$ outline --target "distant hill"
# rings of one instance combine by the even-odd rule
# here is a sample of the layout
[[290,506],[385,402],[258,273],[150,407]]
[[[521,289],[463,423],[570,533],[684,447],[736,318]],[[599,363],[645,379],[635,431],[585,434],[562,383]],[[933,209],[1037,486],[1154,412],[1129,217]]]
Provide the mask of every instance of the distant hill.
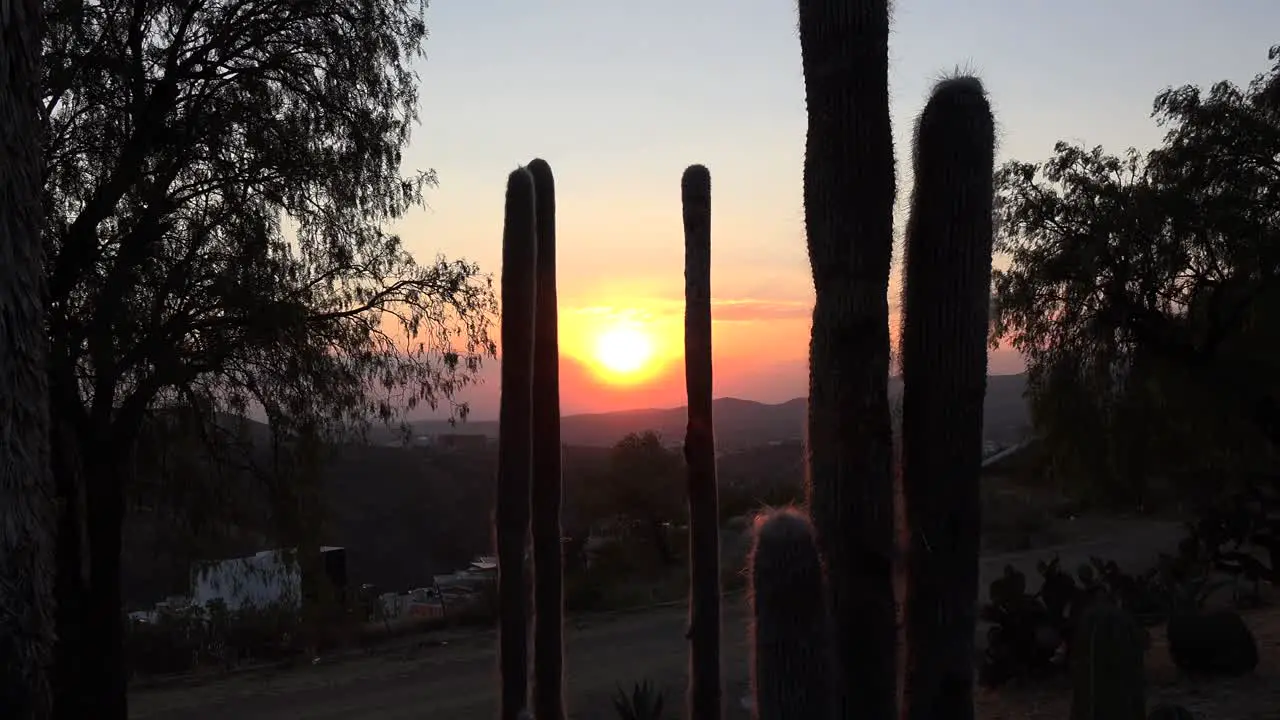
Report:
[[[456,451],[392,445],[389,436],[368,443],[341,446],[325,465],[323,490],[328,511],[324,543],[347,546],[351,583],[371,582],[393,590],[428,584],[432,574],[454,570],[491,547],[491,513],[496,465],[496,446]],[[164,595],[183,591],[191,561],[245,555],[270,546],[271,520],[262,514],[261,483],[246,477],[220,480],[222,494],[238,493],[258,507],[229,534],[218,533],[199,542],[177,542],[192,519],[166,516],[162,510],[131,509],[125,528],[124,592],[131,607],[146,607]],[[807,401],[803,397],[776,405],[725,397],[715,402],[718,444],[723,453],[718,470],[722,483],[756,485],[799,480],[803,475],[803,434]],[[652,429],[675,441],[683,437],[686,414],[684,407],[569,416],[563,418],[566,532],[578,525],[579,484],[593,481],[608,461],[607,449],[627,433]],[[1028,422],[1023,375],[989,377],[986,405],[986,440],[1009,445],[1023,438]],[[496,422],[473,422],[451,429],[447,423],[416,423],[417,433],[446,432],[497,434]],[[269,434],[265,424],[228,417],[223,422],[247,430],[246,437],[262,452]],[[894,397],[901,391],[896,379],[890,386]]]
[[[735,398],[721,398],[714,402],[717,444],[721,450],[732,451],[772,442],[795,440],[803,438],[807,404],[806,398],[796,398],[780,404],[768,404]],[[684,436],[687,411],[684,406],[675,408],[638,410],[565,416],[562,420],[562,440],[569,445],[604,447],[611,446],[628,433],[654,429],[667,439],[676,440]],[[985,410],[984,439],[1001,444],[1011,444],[1022,439],[1030,424],[1029,411],[1024,397],[1026,386],[1025,374],[989,376]],[[413,423],[414,434],[469,433],[497,437],[497,421],[472,421],[452,426],[446,421],[425,421]],[[891,400],[901,394],[901,380],[895,377],[890,380]]]

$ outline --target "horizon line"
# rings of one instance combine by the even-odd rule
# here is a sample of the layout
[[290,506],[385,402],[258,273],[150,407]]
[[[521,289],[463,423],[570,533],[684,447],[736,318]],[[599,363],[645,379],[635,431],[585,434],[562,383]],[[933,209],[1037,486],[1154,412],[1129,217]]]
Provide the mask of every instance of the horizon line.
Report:
[[[657,407],[653,406],[645,407],[634,407],[608,411],[588,412],[577,412],[561,415],[561,418],[617,415],[631,413],[658,412],[669,412],[684,409],[688,407],[687,403],[677,406]],[[775,407],[792,403],[798,400],[807,400],[807,396],[799,395],[782,401],[774,403],[766,402],[735,396],[724,396],[713,398],[712,402],[729,401],[746,402],[768,407]],[[470,424],[498,422],[498,417],[489,417],[481,418],[469,417],[465,420],[456,420],[455,427],[461,427]],[[405,422],[412,423],[450,423],[447,418],[432,418],[410,419],[405,418]],[[987,378],[1004,377],[1013,377],[1025,375],[1025,371],[1016,373],[1000,373],[988,374]],[[889,376],[890,381],[901,377],[900,373]]]

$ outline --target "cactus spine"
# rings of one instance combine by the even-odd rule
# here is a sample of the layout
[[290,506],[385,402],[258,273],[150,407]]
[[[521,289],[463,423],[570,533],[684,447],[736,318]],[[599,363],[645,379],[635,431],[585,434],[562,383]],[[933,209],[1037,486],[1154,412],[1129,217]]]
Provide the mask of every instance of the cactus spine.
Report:
[[838,685],[840,717],[887,720],[896,714],[897,634],[893,565],[895,543],[891,437],[887,383],[889,373],[888,280],[892,250],[895,173],[888,96],[889,0],[800,0],[798,6],[800,43],[809,122],[804,161],[804,210],[808,249],[816,296],[812,325],[807,436],[808,503],[825,563],[842,677],[857,681]]
[[987,366],[987,339],[993,231],[994,122],[983,87],[976,77],[954,77],[937,83],[916,124],[912,207],[906,230],[905,287],[902,295],[901,358],[903,389],[900,473],[911,540],[907,555],[905,714],[911,720],[973,717],[972,686],[980,530],[979,482]]
[[711,253],[710,178],[707,168],[695,164],[683,171],[681,191],[685,240],[685,364],[688,405],[688,419],[684,450],[687,469],[690,519],[689,545],[690,571],[689,637],[691,644],[688,702],[690,718],[720,719],[722,700],[721,667],[719,647],[721,634],[719,548],[719,518],[712,408],[712,358],[710,258]]
[[1071,720],[1143,720],[1145,711],[1144,680],[1144,653],[1141,627],[1129,614],[1113,606],[1100,604],[1087,611],[1082,617],[1076,630],[1071,648],[1071,666],[1073,686]]
[[537,253],[534,177],[523,167],[509,174],[506,192],[501,283],[501,393],[499,415],[499,450],[495,507],[495,529],[499,571],[499,668],[501,677],[500,720],[517,720],[528,704],[528,591],[525,568],[526,541],[529,535],[533,449],[533,364]]
[[834,654],[830,639],[830,618],[827,607],[822,566],[809,519],[802,512],[787,508],[762,515],[756,519],[750,562],[751,643],[752,653],[751,669],[754,692],[754,716],[760,720],[825,720],[834,717]]
[[527,168],[534,181],[536,218],[536,292],[533,361],[532,539],[534,570],[534,622],[533,715],[541,720],[565,720],[563,663],[563,563],[561,539],[562,477],[562,453],[560,433],[559,365],[556,266],[554,177],[549,163],[536,158]]

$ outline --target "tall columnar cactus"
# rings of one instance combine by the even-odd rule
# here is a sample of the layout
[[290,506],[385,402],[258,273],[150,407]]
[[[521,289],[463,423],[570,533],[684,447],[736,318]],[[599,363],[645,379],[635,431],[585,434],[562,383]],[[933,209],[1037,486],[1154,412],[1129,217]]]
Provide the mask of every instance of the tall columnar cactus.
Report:
[[1106,604],[1100,604],[1085,612],[1077,626],[1071,647],[1071,665],[1073,688],[1070,720],[1143,720],[1145,711],[1144,664],[1144,646],[1142,629],[1132,616],[1120,609]]
[[911,540],[907,555],[905,716],[914,720],[973,717],[972,687],[980,531],[979,479],[981,467],[993,224],[994,121],[983,87],[976,77],[955,77],[938,82],[917,121],[914,157],[915,185],[906,233],[905,285],[902,297],[901,366],[903,385],[900,473]]
[[[835,709],[835,659],[823,572],[811,523],[805,515],[793,509],[782,509],[760,516],[756,521],[750,558],[751,648],[752,656],[751,669],[754,692],[754,716],[760,720],[829,720]],[[696,718],[719,716],[692,716]]]
[[556,266],[554,178],[549,163],[536,158],[527,166],[535,184],[536,224],[536,293],[533,361],[532,546],[534,566],[534,624],[533,711],[538,720],[563,720],[565,716],[563,664],[563,562],[561,538],[562,474],[562,455],[560,425],[558,322]]
[[499,450],[495,512],[495,529],[499,571],[499,668],[501,676],[500,720],[517,720],[528,703],[528,617],[529,601],[525,567],[526,542],[529,534],[533,451],[533,365],[536,294],[537,243],[534,176],[523,167],[508,176],[505,207],[501,288],[501,394],[499,414]]
[[689,717],[718,719],[721,715],[722,693],[720,653],[721,620],[720,615],[719,519],[712,409],[712,363],[710,257],[711,252],[710,177],[706,167],[694,164],[685,170],[681,183],[685,245],[685,361],[688,402],[688,420],[684,450],[688,474],[690,575],[689,636],[691,643]]
[[826,566],[841,674],[839,716],[887,720],[896,714],[897,635],[893,566],[895,542],[891,436],[887,384],[890,367],[887,293],[892,249],[895,184],[888,87],[889,0],[799,0],[799,30],[809,123],[804,162],[804,206],[806,233],[816,297],[812,323],[807,440],[808,501]]

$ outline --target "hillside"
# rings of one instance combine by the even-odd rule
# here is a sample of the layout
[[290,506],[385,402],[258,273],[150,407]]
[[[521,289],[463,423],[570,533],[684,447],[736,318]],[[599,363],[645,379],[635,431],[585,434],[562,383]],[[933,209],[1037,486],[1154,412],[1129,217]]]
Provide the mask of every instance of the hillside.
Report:
[[[324,542],[347,547],[351,582],[401,589],[428,583],[432,574],[450,572],[491,547],[491,513],[497,448],[456,452],[392,444],[388,435],[369,444],[338,447],[324,469],[324,496],[328,514]],[[126,528],[125,592],[131,607],[147,606],[166,594],[182,591],[191,561],[248,554],[272,546],[269,514],[263,513],[262,481],[246,477],[220,478],[205,490],[195,490],[202,484],[184,475],[181,506],[197,510],[132,509]],[[801,443],[807,407],[804,398],[773,405],[725,397],[715,402],[718,443],[723,452],[718,473],[726,485],[759,486],[780,481],[798,482],[803,475]],[[674,408],[564,417],[565,532],[573,532],[579,487],[597,477],[607,460],[607,449],[626,433],[654,429],[675,442],[684,437],[685,408]],[[1027,422],[1023,375],[990,377],[986,409],[986,439],[1004,444],[1021,439]],[[224,504],[227,497],[239,497],[244,516],[231,522],[235,530],[212,530],[211,500]],[[260,448],[265,447],[266,426],[248,421],[248,437]],[[451,431],[496,434],[496,423],[477,422]],[[450,431],[447,423],[419,424],[417,432]],[[192,536],[195,521],[204,531]],[[890,389],[897,396],[901,386],[895,382]]]
[[[807,403],[806,398],[796,398],[780,404],[767,404],[734,398],[721,398],[714,402],[717,443],[721,450],[736,450],[772,442],[803,438]],[[610,447],[628,433],[655,429],[665,438],[677,440],[684,435],[687,412],[684,406],[675,408],[638,410],[565,416],[562,420],[562,438],[567,445]],[[1025,374],[989,376],[985,410],[985,439],[1003,445],[1021,441],[1029,426],[1030,418],[1024,395],[1026,387]],[[497,437],[497,421],[472,421],[454,426],[442,421],[414,422],[414,434],[428,436],[443,433],[474,433]],[[899,377],[890,380],[891,401],[900,396],[902,386]]]

